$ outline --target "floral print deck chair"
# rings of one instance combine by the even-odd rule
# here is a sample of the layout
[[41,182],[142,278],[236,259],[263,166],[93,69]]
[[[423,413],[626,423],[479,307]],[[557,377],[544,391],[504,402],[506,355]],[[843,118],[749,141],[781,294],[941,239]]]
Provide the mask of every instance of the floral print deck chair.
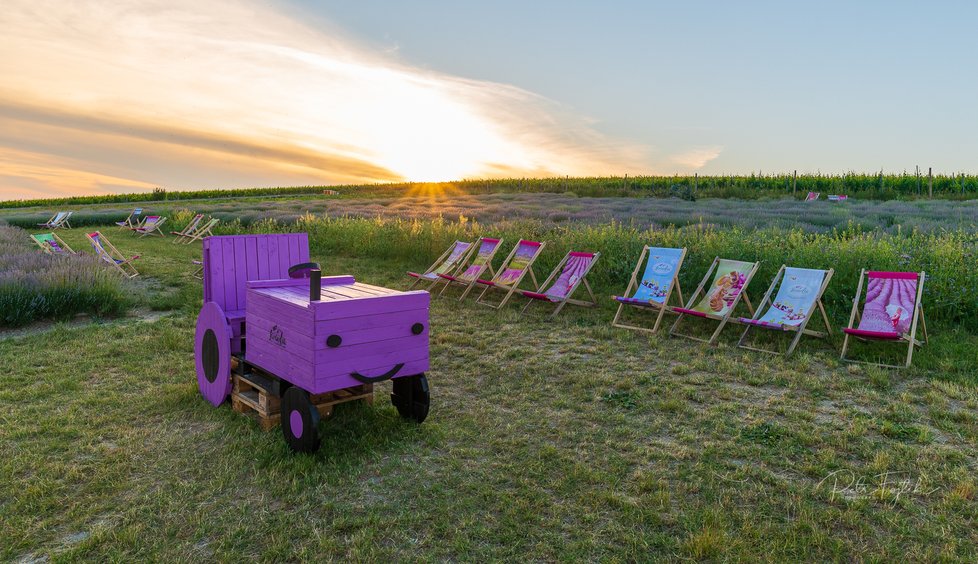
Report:
[[410,290],[419,283],[423,281],[427,281],[434,285],[439,279],[438,274],[454,274],[465,262],[474,245],[470,242],[456,240],[429,268],[422,273],[411,272],[407,272],[407,275],[416,279],[407,290]]
[[[791,356],[803,335],[825,338],[831,334],[831,329],[821,298],[835,271],[789,267],[782,265],[752,318],[741,317],[738,321],[746,326],[738,344],[739,348],[775,354],[781,354],[776,350],[749,345],[748,337],[751,329],[758,328],[795,334],[784,356]],[[820,314],[826,332],[813,331],[806,328],[816,309]],[[779,290],[772,301],[771,296],[777,286]]]
[[74,251],[62,239],[52,232],[45,234],[32,234],[30,238],[46,253],[60,255],[74,254]]
[[128,259],[125,258],[104,235],[97,231],[92,233],[88,233],[86,236],[90,241],[97,256],[115,268],[128,278],[132,278],[140,274],[131,263],[138,259],[140,255],[135,255]]
[[[525,313],[534,302],[556,303],[556,307],[550,317],[555,317],[567,303],[588,307],[596,306],[596,299],[586,279],[587,275],[599,258],[600,253],[569,252],[536,291],[517,290],[521,295],[529,299],[521,313]],[[584,286],[590,296],[590,301],[573,299],[572,296],[580,285]]]
[[501,239],[497,239],[482,237],[480,241],[478,250],[467,267],[464,260],[459,266],[460,273],[437,273],[437,277],[445,284],[438,296],[443,295],[446,290],[453,285],[465,288],[458,300],[464,300],[486,270],[493,275],[492,261],[496,253],[501,246]]
[[[862,270],[848,326],[844,331],[845,335],[840,359],[849,362],[860,362],[893,368],[903,368],[911,365],[914,348],[927,343],[927,334],[922,303],[922,295],[926,272],[887,272]],[[908,347],[905,365],[900,366],[854,360],[846,356],[850,337],[868,341],[886,341],[906,343]],[[864,283],[866,283],[866,296],[861,315],[858,306]],[[923,341],[917,339],[918,322],[922,325]],[[858,319],[858,327],[852,326]]]
[[[676,307],[672,309],[679,315],[670,330],[670,335],[675,335],[710,344],[714,344],[725,326],[732,316],[742,296],[751,315],[754,316],[754,310],[746,294],[746,290],[760,263],[729,260],[716,257],[706,275],[685,307]],[[687,334],[680,333],[678,329],[683,319],[688,316],[698,317],[718,322],[718,326],[709,339],[703,339]]]
[[[518,289],[524,277],[529,274],[534,287],[539,286],[532,268],[533,264],[540,255],[546,244],[544,243],[526,240],[520,240],[503,263],[499,270],[491,280],[479,279],[475,282],[485,288],[476,301],[480,304],[499,309],[506,305],[510,298]],[[500,302],[493,304],[486,299],[487,293],[494,289],[506,292]]]
[[[611,296],[619,304],[617,312],[612,322],[612,326],[653,333],[658,331],[665,313],[673,311],[669,303],[675,295],[676,306],[680,307],[684,305],[678,274],[687,251],[687,248],[664,248],[644,246],[626,290],[622,296]],[[626,306],[658,312],[652,328],[626,324],[621,321]],[[647,265],[640,280],[638,275],[643,263]],[[648,263],[644,262],[648,256]]]

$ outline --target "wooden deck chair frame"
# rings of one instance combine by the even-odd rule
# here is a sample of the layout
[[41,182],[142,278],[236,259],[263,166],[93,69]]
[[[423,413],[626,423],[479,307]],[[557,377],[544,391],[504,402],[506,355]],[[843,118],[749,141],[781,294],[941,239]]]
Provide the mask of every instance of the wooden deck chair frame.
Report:
[[71,228],[69,220],[73,213],[71,210],[66,212],[59,212],[46,222],[42,224],[38,224],[38,226],[54,229],[63,228]]
[[[92,232],[85,235],[96,249],[97,258],[115,267],[124,275],[129,278],[134,278],[140,274],[131,263],[140,257],[136,255],[128,259],[102,234],[98,230],[93,233],[98,235],[97,241],[92,236]],[[123,262],[115,262],[120,259]],[[108,258],[102,255],[107,254]]]
[[[759,267],[760,262],[754,262],[750,271],[747,275],[741,289],[737,294],[727,313],[723,316],[700,313],[694,317],[701,317],[720,322],[718,326],[709,339],[703,339],[692,335],[678,332],[678,327],[685,316],[692,315],[673,308],[673,311],[679,315],[670,329],[669,336],[679,336],[707,344],[714,345],[726,324],[730,321],[742,297],[752,317],[754,313],[754,309],[747,294],[747,290],[752,279]],[[718,255],[714,260],[698,287],[689,299],[684,309],[692,309],[696,304],[700,294],[705,294],[704,290],[705,286],[711,279],[721,260]]]
[[[869,361],[856,360],[846,357],[850,337],[865,341],[874,341],[885,342],[887,339],[869,339],[848,334],[844,332],[843,344],[840,358],[843,362],[873,365],[880,367],[902,369],[910,367],[915,346],[922,346],[928,342],[928,338],[922,302],[923,288],[926,276],[925,270],[918,273],[918,282],[915,300],[914,312],[909,334],[901,335],[899,339],[892,339],[891,342],[907,343],[908,349],[905,365],[892,365]],[[862,269],[847,329],[854,329],[854,323],[858,323],[862,319],[859,310],[859,304],[865,280],[869,271]],[[919,320],[923,335],[922,342],[915,337]]]
[[[407,290],[409,291],[424,280],[430,282],[429,289],[439,281],[444,279],[436,277],[432,279],[426,277],[440,267],[445,260],[447,260],[451,253],[459,243],[464,243],[466,241],[456,240],[420,275],[414,276],[415,272],[409,272],[407,276],[412,276],[414,280]],[[470,244],[469,248],[459,257],[455,267],[451,269],[449,273],[454,275],[462,265],[466,264],[472,251],[477,248],[477,244]]]
[[[501,309],[517,291],[524,277],[529,274],[534,287],[540,287],[532,267],[545,248],[547,242],[539,242],[535,252],[517,279],[511,284],[499,284],[496,280],[508,267],[522,243],[531,241],[521,239],[516,245],[490,280],[477,279],[476,283],[485,287],[475,302],[496,309]],[[483,301],[487,293],[493,289],[503,290],[505,294],[499,303],[493,304],[487,301]]]
[[182,230],[170,232],[171,234],[176,236],[171,242],[171,244],[181,242],[195,231],[201,222],[205,214],[196,214],[192,220]]
[[[121,222],[116,222],[116,225],[121,229],[132,229],[138,226],[143,216],[142,214],[143,208],[134,208],[133,210],[125,220]],[[134,216],[136,219],[136,224],[133,223]]]
[[[744,349],[778,355],[789,356],[793,353],[799,343],[802,336],[807,335],[819,338],[831,338],[832,332],[830,323],[822,301],[822,297],[834,273],[834,268],[826,271],[814,302],[815,307],[798,326],[783,326],[780,331],[786,333],[795,333],[786,352],[782,353],[776,350],[747,344],[750,330],[756,328],[765,330],[765,327],[743,322],[745,329],[741,336],[737,346]],[[755,321],[763,315],[766,306],[771,304],[771,297],[775,289],[782,280],[788,267],[783,263],[753,315],[751,320]],[[825,328],[825,332],[811,330],[806,328],[812,317],[816,308],[818,310]]]
[[41,223],[35,224],[39,227],[44,227],[49,228],[53,226],[56,219],[62,218],[68,212],[57,212],[46,221]]
[[[656,334],[659,329],[662,321],[666,313],[673,313],[669,303],[675,289],[679,307],[684,305],[681,288],[678,276],[687,252],[687,248],[683,246],[670,287],[662,304],[651,301],[646,305],[618,302],[619,306],[611,326]],[[626,305],[641,310],[659,310],[652,329],[635,325],[628,325],[620,321]],[[627,298],[639,285],[638,276],[649,252],[653,247],[645,245],[637,263],[623,297]],[[612,296],[613,300],[617,296]]]
[[189,244],[206,236],[213,236],[212,229],[218,224],[220,220],[216,218],[211,218],[194,232],[187,236],[186,240],[182,241],[185,244]]
[[[482,269],[470,281],[459,280],[458,276],[465,272],[471,264],[464,262],[460,263],[457,274],[448,276],[439,275],[439,280],[433,281],[428,290],[429,292],[433,292],[433,287],[439,283],[444,284],[438,295],[442,296],[447,289],[452,286],[460,286],[465,288],[461,295],[459,296],[458,301],[463,301],[475,286],[477,280],[487,271],[493,277],[495,277],[495,271],[492,266],[492,262],[499,249],[502,248],[504,240],[500,238],[496,240],[496,245],[488,256]],[[473,262],[478,256],[478,250],[475,250],[468,260]],[[479,243],[476,247],[480,249],[484,238],[480,238]]]
[[75,254],[69,245],[53,232],[44,234],[31,235],[31,239],[47,254],[66,254],[64,253],[56,253],[52,247],[39,240],[35,237],[47,235],[53,238],[58,244],[58,245],[68,253]]
[[[542,302],[556,304],[556,309],[551,313],[550,318],[556,317],[566,304],[571,304],[586,307],[593,307],[597,305],[597,300],[586,278],[600,256],[600,252],[588,253],[593,257],[580,277],[573,285],[562,299],[555,301],[540,296],[545,296],[544,292],[553,280],[560,275],[569,259],[573,256],[573,252],[568,252],[563,259],[554,269],[546,280],[533,292],[522,290],[516,291],[528,299],[521,311],[521,315],[525,314],[529,307],[535,302]],[[590,296],[591,301],[578,300],[571,297],[582,284]],[[530,297],[531,293],[535,297]]]
[[140,234],[140,237],[144,237],[148,235],[158,235],[165,238],[165,233],[159,228],[166,222],[168,218],[164,216],[159,216],[159,218],[150,228],[146,228],[146,222],[144,221],[142,226],[134,228],[133,232]]

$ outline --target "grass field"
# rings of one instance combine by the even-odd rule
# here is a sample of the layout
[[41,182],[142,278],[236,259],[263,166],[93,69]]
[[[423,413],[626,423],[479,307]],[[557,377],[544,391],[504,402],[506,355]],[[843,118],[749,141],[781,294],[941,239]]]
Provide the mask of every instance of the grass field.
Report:
[[[355,559],[360,560],[650,560],[975,560],[978,556],[976,473],[978,466],[978,399],[973,362],[978,336],[937,319],[930,326],[934,339],[906,372],[840,364],[836,342],[804,341],[800,353],[788,362],[734,349],[738,331],[730,327],[718,347],[612,329],[610,302],[595,310],[569,310],[552,324],[538,314],[519,319],[516,306],[500,313],[467,301],[432,300],[432,414],[423,425],[407,424],[385,400],[390,384],[379,385],[376,406],[348,405],[322,426],[325,447],[315,456],[291,456],[278,431],[266,432],[229,408],[213,409],[198,396],[193,366],[193,328],[200,301],[200,283],[188,276],[198,249],[120,234],[114,239],[123,252],[139,253],[143,279],[131,288],[147,302],[130,316],[78,326],[62,324],[41,332],[0,340],[0,476],[0,560],[241,560]],[[402,271],[424,267],[424,257],[377,257],[381,242],[359,241],[368,231],[337,240],[339,224],[312,233],[313,255],[329,274],[352,273],[365,282],[402,288],[409,282]],[[84,248],[82,229],[62,234],[73,247]]]

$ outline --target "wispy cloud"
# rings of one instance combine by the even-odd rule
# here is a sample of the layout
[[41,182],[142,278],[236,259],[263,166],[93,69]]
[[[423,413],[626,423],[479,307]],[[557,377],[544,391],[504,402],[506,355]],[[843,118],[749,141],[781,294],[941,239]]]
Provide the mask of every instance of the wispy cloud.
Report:
[[675,163],[692,170],[702,169],[706,164],[715,159],[720,155],[723,150],[723,146],[710,146],[708,147],[702,147],[694,148],[672,156],[671,160]]
[[82,3],[53,0],[9,0],[0,14],[0,101],[0,198],[18,198],[41,194],[139,190],[158,185],[173,188],[442,179],[499,175],[610,174],[649,172],[645,148],[602,136],[585,120],[553,102],[513,86],[461,78],[407,66],[382,53],[374,54],[341,34],[305,23],[283,10],[250,0],[90,0]]

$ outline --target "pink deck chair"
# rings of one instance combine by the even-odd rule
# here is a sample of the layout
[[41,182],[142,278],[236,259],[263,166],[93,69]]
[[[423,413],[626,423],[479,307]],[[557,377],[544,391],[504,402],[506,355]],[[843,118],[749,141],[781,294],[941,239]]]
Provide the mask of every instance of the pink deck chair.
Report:
[[[754,316],[754,310],[745,292],[759,266],[758,262],[747,262],[724,259],[716,257],[703,280],[690,299],[686,306],[671,308],[679,315],[670,330],[670,335],[675,335],[710,344],[714,344],[725,326],[731,318],[741,298],[743,298],[751,315]],[[686,316],[690,316],[717,321],[719,325],[708,340],[678,332],[678,327]],[[706,285],[709,280],[711,286],[706,290]]]
[[[782,265],[752,318],[741,317],[738,321],[746,326],[737,347],[755,351],[780,354],[777,350],[748,345],[748,334],[754,327],[784,333],[795,333],[784,356],[791,356],[803,335],[825,338],[831,335],[831,327],[821,299],[834,273],[833,269],[827,270],[795,268]],[[805,328],[815,312],[820,312],[826,332],[813,331]],[[777,286],[779,291],[772,300],[771,295]]]
[[816,192],[808,192],[805,202],[815,201],[818,200],[820,196],[820,193]]
[[162,237],[165,237],[164,233],[159,229],[168,218],[159,216],[147,216],[141,225],[130,229],[135,233],[139,233],[141,237],[148,235],[158,235]]
[[477,280],[487,271],[493,275],[492,260],[501,246],[502,240],[483,237],[480,241],[478,249],[474,257],[466,268],[464,261],[460,266],[458,274],[438,273],[439,280],[434,283],[442,282],[444,286],[439,293],[439,297],[451,286],[459,286],[465,288],[458,300],[463,301],[475,285]]
[[[687,251],[685,247],[680,249],[644,246],[629,283],[623,296],[611,296],[619,304],[617,312],[612,322],[612,326],[652,333],[657,333],[665,313],[672,312],[669,302],[672,296],[677,295],[676,306],[681,307],[684,303],[678,275]],[[657,312],[656,320],[652,328],[624,324],[620,321],[626,306]],[[637,276],[647,255],[648,263],[640,281]]]
[[86,236],[90,241],[97,256],[115,268],[124,275],[129,278],[134,278],[140,274],[131,263],[141,257],[139,255],[135,255],[127,259],[107,238],[98,231],[95,232],[86,234]]
[[[842,360],[848,362],[859,362],[892,368],[903,368],[911,365],[914,348],[927,343],[927,334],[922,303],[922,295],[926,272],[887,272],[862,270],[848,326],[843,330],[845,334],[841,356]],[[850,337],[868,341],[885,341],[907,343],[908,349],[905,365],[900,366],[854,360],[846,357]],[[866,296],[861,316],[858,307],[864,283],[866,281]],[[923,333],[923,341],[918,340],[916,334],[919,320]],[[854,328],[853,324],[858,320],[858,326]]]
[[456,240],[429,268],[422,273],[411,272],[407,272],[407,275],[415,279],[407,290],[413,289],[419,283],[426,281],[430,283],[429,287],[439,281],[439,274],[455,274],[466,261],[470,253],[476,247],[470,242]]
[[[600,253],[568,252],[546,280],[535,291],[517,290],[520,294],[529,299],[521,313],[525,313],[534,302],[543,302],[557,305],[550,317],[555,317],[567,303],[588,307],[596,306],[596,300],[592,290],[585,278],[599,258]],[[582,283],[589,295],[591,302],[573,299],[572,295]]]
[[[524,278],[528,273],[535,288],[539,286],[532,268],[533,264],[543,251],[546,243],[524,240],[520,240],[505,260],[497,273],[489,280],[478,278],[476,283],[485,287],[476,302],[497,309],[503,308],[518,288]],[[495,289],[503,291],[504,295],[500,302],[494,304],[484,300],[488,292]]]

